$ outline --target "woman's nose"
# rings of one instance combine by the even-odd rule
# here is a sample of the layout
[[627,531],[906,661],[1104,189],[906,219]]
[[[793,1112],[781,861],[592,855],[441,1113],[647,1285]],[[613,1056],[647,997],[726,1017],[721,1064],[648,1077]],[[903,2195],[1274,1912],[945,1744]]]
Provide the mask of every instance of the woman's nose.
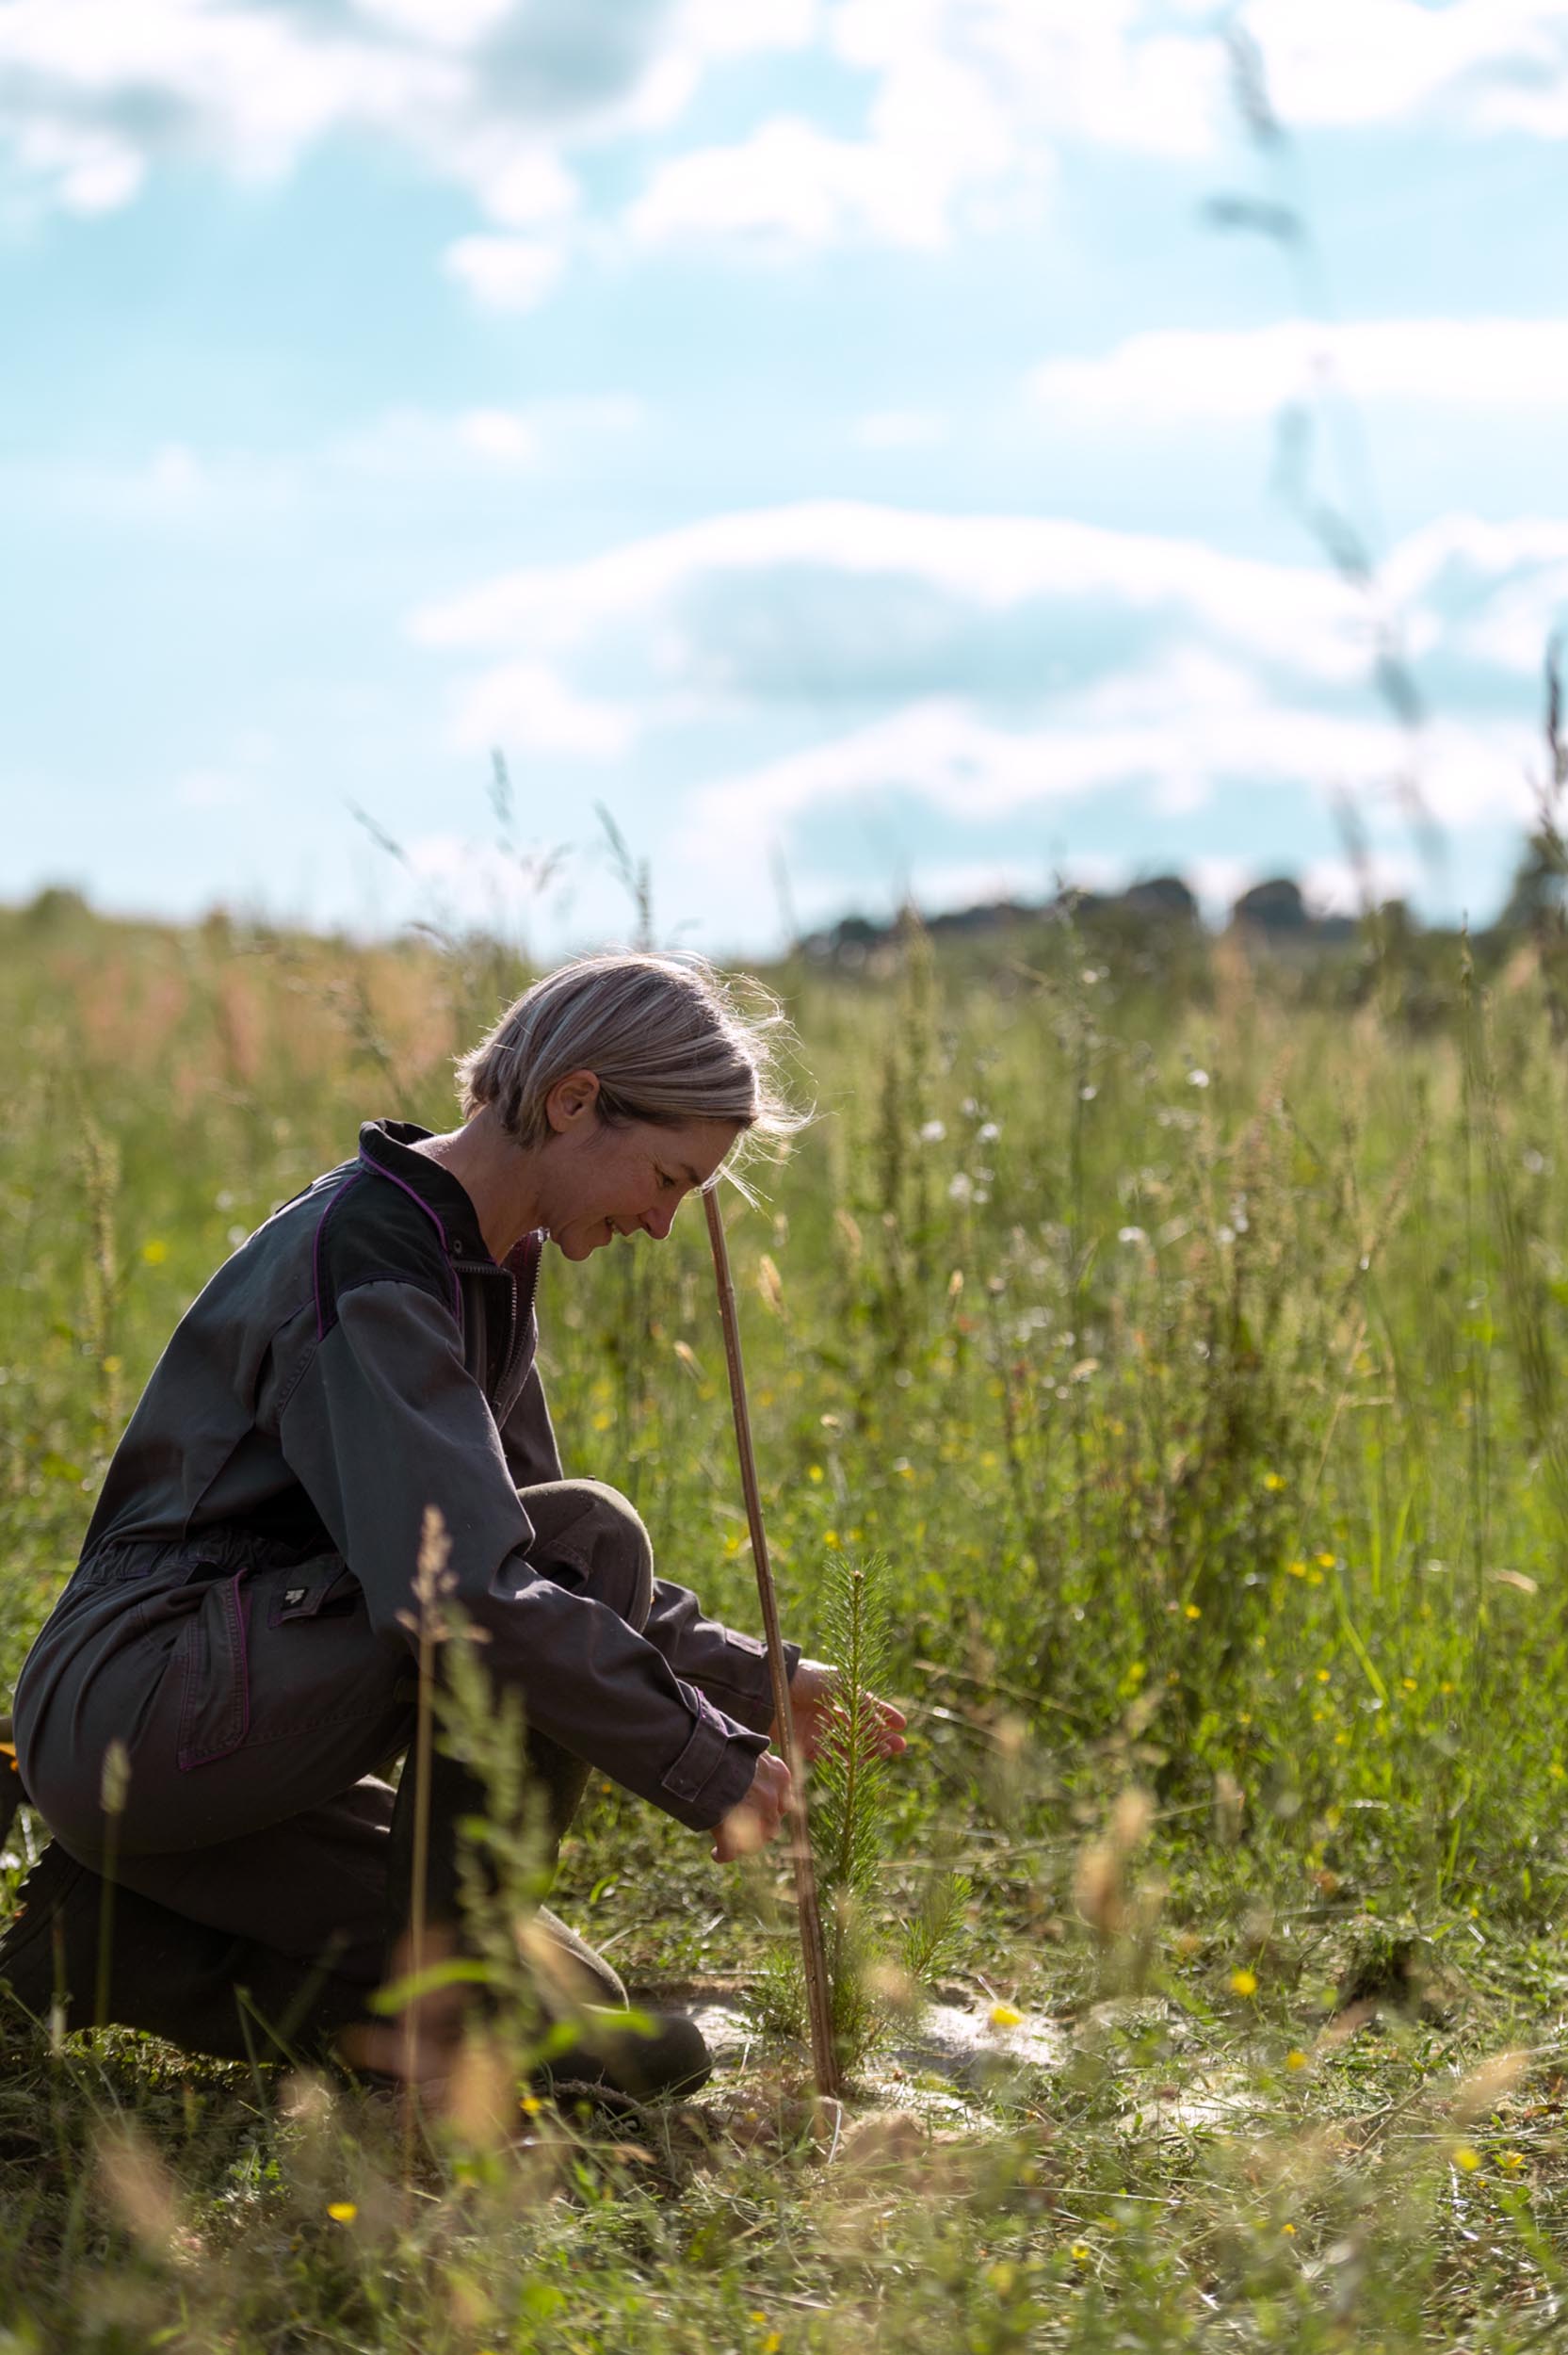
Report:
[[665,1240],[671,1231],[676,1206],[657,1206],[645,1214],[643,1224],[646,1232],[655,1240]]

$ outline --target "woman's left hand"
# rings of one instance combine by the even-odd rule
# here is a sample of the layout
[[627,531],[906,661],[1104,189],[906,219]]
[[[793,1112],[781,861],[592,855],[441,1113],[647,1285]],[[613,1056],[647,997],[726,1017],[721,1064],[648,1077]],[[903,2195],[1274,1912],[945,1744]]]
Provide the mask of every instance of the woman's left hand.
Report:
[[[810,1762],[820,1755],[832,1722],[842,1714],[840,1669],[831,1664],[801,1658],[790,1681],[790,1695],[795,1727],[803,1758]],[[867,1696],[871,1705],[874,1751],[881,1757],[900,1755],[908,1747],[902,1732],[908,1719],[894,1704]],[[769,1739],[777,1747],[782,1738],[776,1719],[769,1729]]]

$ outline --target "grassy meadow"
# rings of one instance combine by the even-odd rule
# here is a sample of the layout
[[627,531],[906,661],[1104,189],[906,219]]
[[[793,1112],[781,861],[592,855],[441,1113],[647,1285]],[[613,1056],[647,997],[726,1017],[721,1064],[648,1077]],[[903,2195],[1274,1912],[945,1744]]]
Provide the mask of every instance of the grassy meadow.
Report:
[[[995,2060],[959,2113],[875,2081],[823,2159],[784,2102],[791,2055],[768,2037],[687,2112],[614,2133],[534,2108],[409,2138],[384,2100],[213,2065],[116,2033],[9,2055],[0,2080],[0,2355],[87,2348],[751,2355],[906,2348],[1525,2350],[1568,2330],[1568,1597],[1562,1377],[1568,1260],[1561,1000],[1531,951],[1369,936],[1315,966],[1157,933],[1113,938],[1066,921],[938,954],[917,932],[851,973],[797,961],[768,975],[789,1007],[815,1122],[730,1218],[765,1495],[787,1628],[819,1645],[831,1565],[879,1556],[893,1692],[911,1713],[911,1754],[884,1789],[871,1936],[915,1916],[939,1876],[967,1880],[943,1981],[996,2017]],[[170,1326],[228,1249],[383,1113],[449,1125],[452,1063],[524,976],[490,943],[359,949],[223,923],[177,932],[105,922],[64,901],[0,917],[0,1686],[72,1565],[107,1454]],[[622,1244],[578,1271],[549,1260],[541,1295],[543,1364],[567,1468],[616,1481],[647,1519],[663,1566],[743,1626],[757,1623],[705,1239],[689,1206],[666,1247]],[[637,1988],[756,1982],[789,1934],[787,1885],[771,1861],[720,1871],[701,1841],[605,1788],[567,1849],[558,1901]],[[1014,2013],[1054,2022],[1051,2067],[1009,2059]]]

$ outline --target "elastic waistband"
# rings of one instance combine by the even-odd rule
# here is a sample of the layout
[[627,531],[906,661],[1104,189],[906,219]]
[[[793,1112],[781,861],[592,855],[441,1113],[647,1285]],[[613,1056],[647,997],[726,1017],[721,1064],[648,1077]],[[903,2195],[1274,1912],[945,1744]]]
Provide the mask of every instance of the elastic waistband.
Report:
[[211,1528],[198,1535],[170,1540],[154,1538],[107,1541],[81,1558],[69,1584],[77,1590],[103,1587],[153,1577],[181,1581],[206,1569],[216,1576],[249,1568],[291,1567],[320,1551],[234,1526]]

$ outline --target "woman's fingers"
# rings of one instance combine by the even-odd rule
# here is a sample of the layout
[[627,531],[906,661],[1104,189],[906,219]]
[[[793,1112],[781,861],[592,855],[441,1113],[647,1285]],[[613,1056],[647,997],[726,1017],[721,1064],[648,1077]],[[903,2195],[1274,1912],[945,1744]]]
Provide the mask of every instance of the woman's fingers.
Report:
[[715,1860],[729,1861],[756,1851],[777,1836],[789,1797],[790,1777],[784,1761],[768,1750],[758,1758],[752,1782],[744,1798],[722,1818],[717,1828],[712,1854]]
[[[866,1727],[867,1746],[878,1757],[892,1757],[903,1754],[908,1746],[903,1731],[908,1718],[895,1705],[866,1697],[872,1703],[870,1721]],[[808,1759],[816,1759],[834,1728],[848,1723],[848,1713],[841,1699],[801,1709],[797,1722],[803,1750]]]
[[[795,1672],[790,1688],[797,1731],[803,1756],[809,1761],[818,1759],[833,1727],[846,1721],[843,1673],[834,1664],[802,1658]],[[903,1737],[907,1717],[896,1705],[867,1694],[871,1713],[868,1746],[878,1757],[900,1756],[909,1746]],[[771,1739],[780,1738],[776,1724],[771,1730]]]
[[877,1707],[881,1721],[877,1747],[881,1756],[897,1756],[904,1753],[908,1746],[903,1730],[907,1725],[907,1716],[895,1704],[878,1700]]

